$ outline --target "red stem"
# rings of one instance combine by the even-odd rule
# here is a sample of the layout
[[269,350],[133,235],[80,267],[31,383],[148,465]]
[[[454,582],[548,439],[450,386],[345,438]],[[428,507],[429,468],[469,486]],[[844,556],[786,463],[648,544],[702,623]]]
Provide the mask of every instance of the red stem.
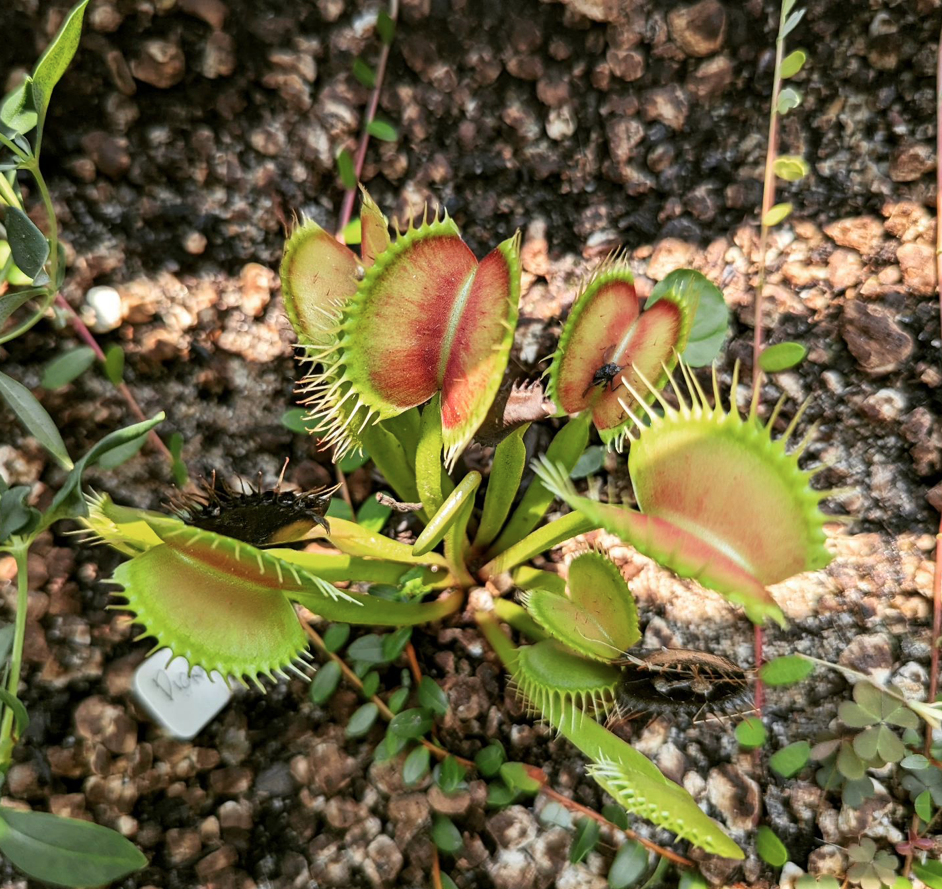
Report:
[[[56,304],[66,312],[73,328],[81,339],[93,350],[99,362],[104,364],[106,359],[104,352],[80,317],[71,306],[61,295],[56,295]],[[126,383],[122,382],[116,387],[126,402],[131,412],[139,421],[143,421],[147,418]],[[148,435],[149,439],[156,449],[172,464],[174,458],[168,448],[153,429]]]
[[[355,176],[359,181],[365,159],[370,137],[368,127],[374,118],[377,110],[391,47],[391,43],[384,42],[377,67],[374,87],[368,104],[355,160]],[[342,204],[339,219],[337,237],[343,243],[342,233],[351,219],[356,193],[356,188],[346,190]],[[399,0],[390,0],[388,14],[393,21],[397,23]]]

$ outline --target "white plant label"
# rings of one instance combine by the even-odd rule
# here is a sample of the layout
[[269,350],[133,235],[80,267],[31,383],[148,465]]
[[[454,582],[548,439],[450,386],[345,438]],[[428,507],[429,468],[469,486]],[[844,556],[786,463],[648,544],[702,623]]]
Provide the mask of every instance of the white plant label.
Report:
[[214,671],[210,676],[200,667],[194,667],[191,673],[186,658],[176,657],[169,661],[171,654],[170,649],[162,649],[143,662],[134,673],[133,690],[138,699],[153,717],[170,734],[180,740],[190,740],[230,701],[231,691],[221,675]]

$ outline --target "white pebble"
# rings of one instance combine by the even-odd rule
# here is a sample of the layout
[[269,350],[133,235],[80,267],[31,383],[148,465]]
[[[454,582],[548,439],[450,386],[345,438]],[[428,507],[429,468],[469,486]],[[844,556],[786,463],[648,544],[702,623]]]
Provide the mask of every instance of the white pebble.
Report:
[[113,330],[120,326],[122,319],[121,295],[113,288],[108,286],[97,286],[91,288],[86,294],[86,303],[94,312],[95,318],[92,328],[94,332],[101,333]]

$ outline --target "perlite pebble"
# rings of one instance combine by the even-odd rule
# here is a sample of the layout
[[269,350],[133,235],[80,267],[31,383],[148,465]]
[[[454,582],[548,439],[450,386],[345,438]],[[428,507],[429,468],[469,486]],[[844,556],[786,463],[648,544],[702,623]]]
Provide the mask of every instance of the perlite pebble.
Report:
[[122,319],[121,295],[113,288],[108,286],[97,286],[91,288],[86,294],[86,303],[93,310],[95,318],[92,325],[93,332],[102,333],[113,330],[120,326]]

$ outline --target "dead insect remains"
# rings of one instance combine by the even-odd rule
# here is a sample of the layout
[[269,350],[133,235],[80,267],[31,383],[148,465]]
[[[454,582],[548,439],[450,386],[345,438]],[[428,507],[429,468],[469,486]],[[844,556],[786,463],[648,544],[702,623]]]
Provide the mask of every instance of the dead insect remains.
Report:
[[198,528],[227,536],[259,547],[281,545],[299,540],[317,525],[329,532],[329,524],[325,517],[334,488],[319,488],[304,492],[282,491],[279,484],[272,490],[262,490],[260,482],[237,490],[225,482],[217,479],[214,471],[210,480],[200,479],[197,492],[185,494],[171,502],[171,507],[184,522]]
[[641,658],[627,655],[622,667],[623,677],[618,690],[618,702],[621,713],[645,711],[698,716],[703,713],[714,714],[731,714],[740,712],[749,706],[748,672],[732,662],[720,656],[700,651],[685,649],[666,649],[650,653]]

